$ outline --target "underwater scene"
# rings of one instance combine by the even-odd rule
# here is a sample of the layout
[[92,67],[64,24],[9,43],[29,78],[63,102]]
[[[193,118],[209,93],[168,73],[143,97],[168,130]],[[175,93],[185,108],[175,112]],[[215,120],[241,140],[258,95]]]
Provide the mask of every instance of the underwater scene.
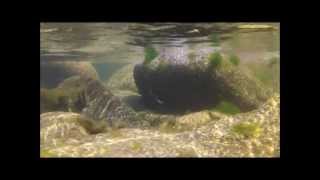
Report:
[[210,157],[214,158],[225,157],[280,157],[280,23],[231,22],[207,23],[152,22],[148,23],[91,23],[40,23],[40,157],[174,157]]

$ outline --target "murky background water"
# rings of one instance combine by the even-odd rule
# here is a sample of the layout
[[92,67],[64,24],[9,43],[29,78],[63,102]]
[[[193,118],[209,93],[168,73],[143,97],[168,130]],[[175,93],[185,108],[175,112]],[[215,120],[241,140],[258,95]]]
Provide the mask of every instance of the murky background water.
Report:
[[191,52],[201,51],[206,52],[219,51],[226,54],[236,54],[241,60],[240,67],[246,69],[253,71],[261,81],[279,91],[279,63],[275,66],[270,67],[274,61],[279,62],[280,58],[280,23],[261,23],[264,25],[268,25],[274,28],[247,29],[239,27],[245,24],[260,24],[258,23],[41,23],[40,32],[41,41],[40,60],[41,64],[47,61],[91,61],[98,72],[101,80],[107,80],[109,76],[119,68],[129,63],[141,63],[144,59],[144,47],[147,45],[152,45],[160,52],[165,51],[167,55],[176,56],[183,56]]

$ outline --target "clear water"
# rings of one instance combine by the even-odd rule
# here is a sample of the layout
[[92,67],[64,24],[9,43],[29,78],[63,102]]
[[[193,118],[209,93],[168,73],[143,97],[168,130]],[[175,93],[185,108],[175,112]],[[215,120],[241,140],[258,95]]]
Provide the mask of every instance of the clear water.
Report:
[[[145,56],[145,48],[152,46],[165,59],[171,59],[183,64],[191,53],[195,53],[199,57],[215,52],[228,56],[235,55],[240,59],[238,68],[254,77],[274,93],[279,95],[280,89],[280,23],[275,23],[40,23],[40,60],[41,68],[52,62],[87,62],[91,63],[99,76],[99,81],[105,85],[114,74],[123,67],[129,64],[139,64],[144,62]],[[231,120],[219,121],[214,126],[216,134],[207,134],[214,141],[212,136],[217,139],[221,138],[217,144],[208,144],[204,149],[213,146],[207,151],[199,152],[195,155],[193,151],[181,152],[180,148],[177,152],[188,156],[251,157],[279,156],[279,106],[277,110],[271,109],[272,113],[261,111],[253,112],[243,116],[238,109],[228,102],[224,102],[215,108],[211,109],[212,112],[220,109]],[[116,130],[90,136],[90,141],[86,138],[74,140],[71,138],[67,140],[55,139],[52,144],[48,139],[44,140],[42,136],[55,137],[47,134],[60,132],[59,138],[69,133],[68,129],[69,125],[61,127],[58,123],[50,127],[41,129],[41,152],[50,156],[70,156],[74,157],[81,156],[85,157],[92,156],[131,156],[177,156],[170,153],[174,150],[162,151],[163,145],[159,148],[157,142],[141,141],[142,145],[134,142],[133,151],[138,153],[132,153],[126,149],[126,144],[117,149],[117,138],[124,139],[130,136],[127,140],[131,141],[131,136],[152,137],[155,129],[161,133],[169,131],[178,131],[170,129],[170,122],[158,123],[152,122],[152,128],[135,128],[148,130],[143,133],[127,130],[120,131]],[[153,112],[141,104],[141,97],[138,92],[112,92],[117,96],[127,97],[132,100],[132,106],[137,106],[144,112],[153,116]],[[261,132],[263,132],[259,139],[245,137],[236,141],[231,141],[228,134],[232,129],[250,136],[255,136]],[[203,110],[194,114],[186,112],[185,116],[178,117],[189,122],[206,120],[207,116],[202,116]],[[55,100],[60,95],[67,92],[56,91],[54,95],[48,92],[46,99],[40,99],[40,105],[44,100],[59,104],[61,99]],[[253,120],[252,125],[240,124],[235,128],[223,129],[232,125],[228,122],[239,122]],[[41,78],[41,89],[53,89],[56,87],[45,87],[48,79]],[[61,106],[49,112],[74,111]],[[50,73],[53,81],[57,81],[58,72],[54,70]],[[145,145],[156,148],[160,151],[146,150],[140,147]],[[80,148],[87,143],[86,148],[92,149],[92,154]],[[66,145],[61,147],[56,145],[58,140]],[[256,123],[261,116],[262,127]],[[277,100],[272,100],[270,105],[276,105]],[[209,141],[203,141],[199,139],[199,144]],[[174,140],[172,146],[178,146]],[[186,129],[192,130],[199,127],[194,127]],[[211,121],[215,115],[210,114]],[[239,113],[241,116],[232,116]],[[226,135],[221,137],[218,133]],[[45,72],[43,67],[41,74]],[[116,138],[107,139],[111,136]],[[100,152],[109,152],[104,154]]]
[[[40,29],[41,36],[40,61],[89,61],[94,64],[101,78],[105,80],[110,76],[109,72],[129,63],[141,63],[144,58],[144,46],[152,44],[157,49],[161,52],[164,51],[172,56],[182,56],[192,52],[202,51],[209,52],[213,50],[217,50],[227,54],[236,54],[241,60],[240,64],[246,68],[253,66],[264,67],[273,58],[280,60],[280,24],[276,23],[262,23],[265,25],[271,25],[277,29],[272,30],[268,29],[239,29],[238,26],[244,24],[260,24],[258,23],[42,23]],[[112,68],[108,68],[111,64]],[[276,72],[277,67],[274,67]],[[278,79],[280,77],[273,77]]]

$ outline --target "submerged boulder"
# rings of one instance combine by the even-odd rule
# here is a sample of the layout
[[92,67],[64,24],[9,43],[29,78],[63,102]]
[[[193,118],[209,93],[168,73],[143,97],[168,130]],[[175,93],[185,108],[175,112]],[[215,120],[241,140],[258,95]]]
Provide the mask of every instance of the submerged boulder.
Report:
[[75,76],[67,79],[63,82],[59,84],[57,88],[48,90],[42,89],[41,94],[40,102],[41,106],[41,112],[56,111],[69,111],[81,113],[81,114],[87,122],[88,126],[93,126],[96,124],[103,122],[111,126],[129,126],[134,124],[135,114],[133,110],[128,106],[119,98],[113,95],[113,93],[102,84],[99,80],[77,76]]
[[228,60],[224,59],[219,66],[215,67],[210,67],[209,72],[211,77],[210,79],[210,83],[213,82],[216,84],[222,97],[238,106],[242,111],[249,111],[257,108],[263,103],[270,97],[272,93],[270,89],[269,89],[258,81],[255,77],[248,73],[243,71],[235,66]]
[[114,96],[110,90],[106,89],[100,81],[92,79],[88,79],[84,90],[82,96],[85,101],[86,107],[82,110],[82,114],[91,119],[98,121],[103,121],[107,122],[110,126],[122,126],[125,124],[129,126],[134,123],[135,118],[135,114],[133,110],[123,102],[118,97]]
[[110,88],[113,90],[126,90],[130,91],[137,92],[137,88],[134,80],[133,75],[134,64],[130,64],[121,68],[114,73],[108,80],[106,84],[108,88]]
[[40,83],[41,87],[46,88],[53,88],[57,87],[57,85],[65,79],[69,77],[77,75],[80,76],[89,78],[98,79],[98,75],[95,69],[91,64],[90,62],[75,62],[71,61],[63,62],[50,62],[44,61],[46,62],[40,62],[40,77],[41,75]]
[[228,100],[238,106],[241,110],[246,111],[252,110],[256,108],[269,97],[268,90],[252,77],[248,74],[241,71],[235,64],[231,63],[227,57],[212,57],[212,54],[202,55],[203,56],[191,55],[180,57],[184,60],[180,60],[176,58],[170,59],[170,56],[162,56],[158,57],[147,64],[145,63],[136,65],[134,69],[134,78],[139,92],[142,96],[144,101],[148,106],[160,109],[179,110],[198,110],[207,107],[212,107],[216,105],[222,100]]

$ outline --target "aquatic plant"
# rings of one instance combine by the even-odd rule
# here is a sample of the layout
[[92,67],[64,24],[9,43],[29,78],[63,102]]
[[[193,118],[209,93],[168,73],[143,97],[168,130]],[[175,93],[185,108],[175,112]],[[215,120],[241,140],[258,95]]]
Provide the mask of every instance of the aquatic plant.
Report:
[[232,127],[232,131],[237,134],[243,136],[247,138],[255,138],[260,136],[262,129],[260,124],[258,123],[251,123],[247,122],[247,123],[242,122],[237,124]]
[[221,65],[222,61],[222,57],[220,53],[218,52],[213,52],[215,53],[211,53],[209,56],[209,66],[208,66],[210,69],[219,67]]
[[236,66],[238,66],[240,62],[240,58],[237,56],[233,54],[234,55],[231,55],[229,59],[231,63],[235,65]]
[[228,114],[232,114],[230,115],[236,114],[241,112],[239,108],[239,107],[232,103],[227,101],[221,101],[215,108],[214,106],[214,110],[216,110],[223,113]]
[[150,46],[146,46],[144,49],[145,56],[143,64],[145,65],[149,63],[158,56],[158,53],[155,48],[149,45]]

